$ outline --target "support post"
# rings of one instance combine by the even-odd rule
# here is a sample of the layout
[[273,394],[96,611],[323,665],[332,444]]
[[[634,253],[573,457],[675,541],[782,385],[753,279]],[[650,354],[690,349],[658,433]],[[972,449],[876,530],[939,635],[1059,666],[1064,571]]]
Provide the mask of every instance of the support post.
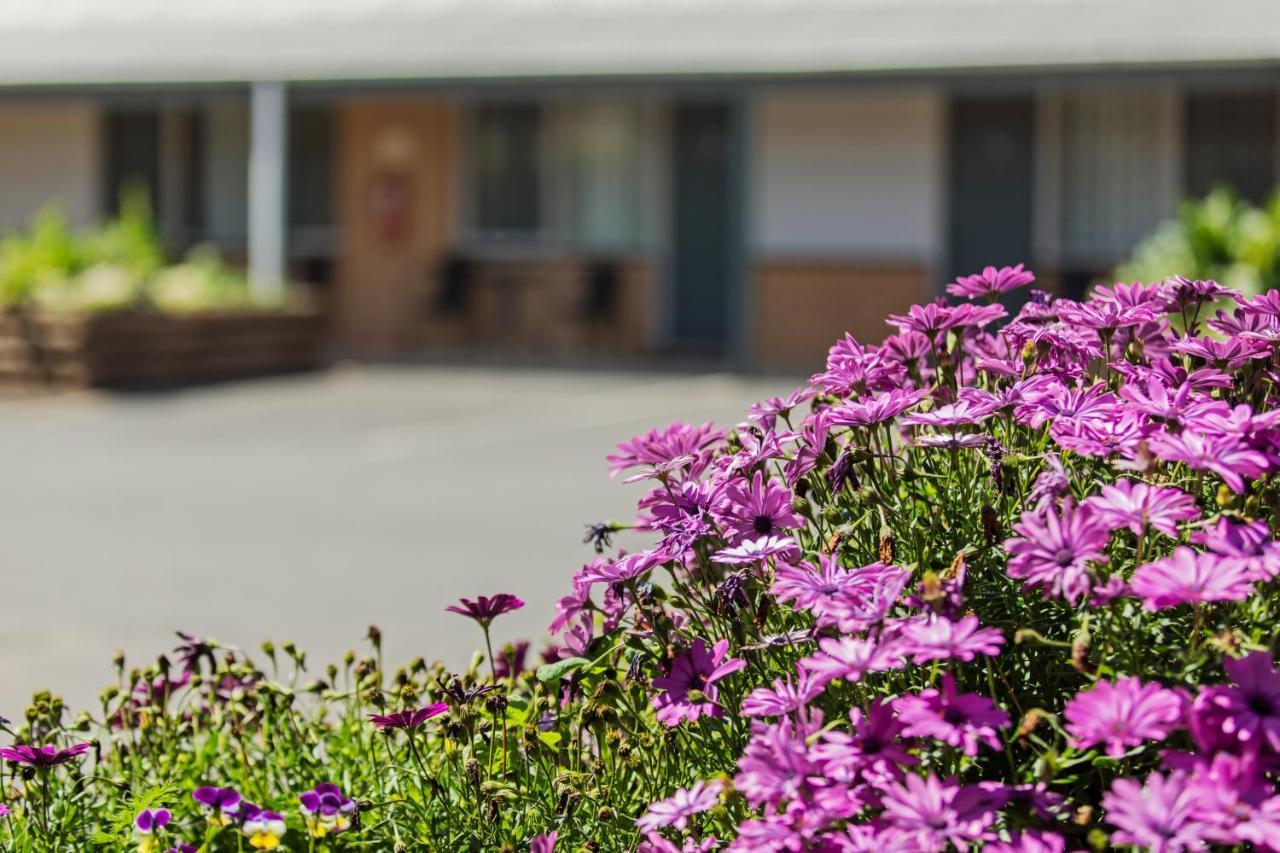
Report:
[[287,97],[285,85],[282,81],[259,81],[251,84],[249,185],[248,190],[248,252],[250,284],[255,297],[269,301],[283,299],[286,276],[286,255]]

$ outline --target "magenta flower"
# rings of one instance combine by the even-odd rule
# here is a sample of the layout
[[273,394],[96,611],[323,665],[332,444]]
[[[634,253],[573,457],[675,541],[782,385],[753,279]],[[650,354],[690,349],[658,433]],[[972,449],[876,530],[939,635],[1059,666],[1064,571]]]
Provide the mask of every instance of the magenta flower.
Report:
[[415,709],[407,709],[387,715],[369,714],[369,718],[379,730],[410,730],[418,728],[430,719],[443,714],[449,710],[448,704],[441,702]]
[[663,430],[653,429],[646,434],[621,443],[617,447],[618,452],[607,457],[610,467],[611,477],[628,468],[665,463],[682,456],[693,456],[697,461],[692,465],[690,473],[694,477],[702,471],[710,460],[714,447],[723,437],[724,433],[708,421],[700,426],[687,425],[677,421]]
[[1029,586],[1043,588],[1047,593],[1075,602],[1087,595],[1092,585],[1088,564],[1108,562],[1105,552],[1111,529],[1099,520],[1088,505],[1075,506],[1067,499],[1058,513],[1050,506],[1043,510],[1024,513],[1013,528],[1019,537],[1007,540],[1003,547],[1010,554],[1006,571],[1011,577],[1022,580]]
[[790,718],[784,718],[774,724],[753,723],[751,738],[738,761],[739,772],[734,779],[734,787],[755,807],[767,803],[773,805],[795,797],[808,789],[814,779],[820,778],[820,768],[810,753],[806,740],[813,731],[811,727],[793,722]]
[[1009,716],[987,698],[976,694],[957,694],[953,676],[948,673],[943,676],[942,691],[929,687],[916,695],[904,695],[895,700],[894,705],[899,720],[905,727],[904,734],[910,737],[926,737],[938,740],[960,749],[967,755],[977,755],[980,742],[997,751],[1000,747],[998,729],[1009,726]]
[[1008,842],[997,841],[986,844],[983,848],[984,853],[1065,853],[1067,846],[1065,839],[1059,834],[1039,830],[1029,830],[1022,832],[1012,833]]
[[785,562],[791,562],[800,558],[801,551],[793,538],[778,536],[766,536],[758,539],[742,541],[739,545],[722,549],[712,556],[712,561],[730,565],[741,565],[762,564],[770,559],[779,559]]
[[917,404],[929,394],[928,389],[906,390],[894,389],[864,400],[843,404],[829,411],[827,422],[830,426],[866,426],[891,420],[903,412]]
[[1115,484],[1104,486],[1099,494],[1089,498],[1084,502],[1092,508],[1101,522],[1113,527],[1126,527],[1136,536],[1141,535],[1148,525],[1171,537],[1178,537],[1178,523],[1201,516],[1193,497],[1178,488],[1155,486],[1129,480],[1119,480]]
[[1184,774],[1175,773],[1168,777],[1153,772],[1142,786],[1134,779],[1123,778],[1115,780],[1103,800],[1106,821],[1119,829],[1110,838],[1114,844],[1137,846],[1158,853],[1175,853],[1182,850],[1204,848],[1205,826],[1196,820],[1194,814],[1198,799]]
[[1165,433],[1152,437],[1149,444],[1152,453],[1161,459],[1173,462],[1182,462],[1192,469],[1214,472],[1235,492],[1242,493],[1245,488],[1245,479],[1255,479],[1267,470],[1269,464],[1265,455],[1232,438],[1224,436],[1210,437],[1188,429],[1176,435]]
[[687,828],[689,819],[694,815],[708,811],[717,805],[724,785],[717,781],[697,781],[687,789],[683,788],[677,789],[671,797],[652,803],[644,815],[637,820],[637,825],[646,832],[651,832],[668,826],[682,831]]
[[1206,547],[1211,551],[1225,558],[1239,560],[1244,564],[1252,577],[1259,579],[1271,579],[1280,574],[1280,544],[1271,538],[1271,532],[1266,523],[1261,521],[1237,523],[1223,516],[1218,518],[1214,526],[1203,528],[1192,537],[1193,541]]
[[985,267],[981,273],[957,278],[955,282],[947,286],[947,291],[950,295],[972,299],[983,298],[994,299],[1000,295],[1031,283],[1036,279],[1032,272],[1024,270],[1024,265],[1020,263],[1013,267],[1002,267],[998,269],[992,266]]
[[857,683],[866,673],[902,667],[903,663],[902,657],[894,653],[896,649],[889,650],[870,639],[847,637],[834,638],[825,637],[818,640],[819,652],[812,656],[801,659],[797,665],[810,675],[816,684],[824,685],[837,678]]
[[665,675],[652,680],[653,687],[664,692],[653,700],[658,720],[668,727],[675,727],[684,722],[693,722],[703,716],[721,717],[723,712],[718,702],[718,689],[715,682],[747,666],[743,659],[727,659],[728,640],[719,640],[709,651],[701,638],[694,640],[692,648],[672,661]]
[[914,425],[940,427],[951,427],[976,425],[988,419],[995,410],[994,404],[979,402],[973,399],[963,399],[956,402],[937,406],[925,412],[916,412],[902,419],[905,425]]
[[87,742],[61,749],[51,745],[36,747],[25,745],[15,745],[10,748],[0,750],[0,757],[14,764],[31,766],[37,769],[44,770],[67,763],[80,756],[90,748],[93,744]]
[[792,495],[787,489],[772,480],[766,480],[762,471],[756,471],[751,481],[736,480],[725,486],[715,506],[716,516],[725,528],[736,533],[738,539],[755,538],[779,534],[783,530],[801,527],[804,522],[792,509]]
[[1222,557],[1211,553],[1198,553],[1185,546],[1178,546],[1172,556],[1139,566],[1128,584],[1133,594],[1143,599],[1145,608],[1155,611],[1184,604],[1244,600],[1252,593],[1253,579],[1246,565],[1240,561]]
[[504,593],[500,593],[492,597],[480,596],[475,601],[465,598],[461,598],[461,605],[451,605],[445,608],[448,612],[457,613],[473,619],[483,627],[487,628],[494,618],[504,614],[524,607],[525,602],[514,595]]
[[878,788],[901,778],[903,766],[917,763],[918,759],[909,753],[901,738],[905,726],[896,716],[891,704],[879,698],[872,701],[866,714],[856,707],[849,711],[851,733],[835,730],[824,732],[821,742],[813,748],[812,755],[822,766],[822,775],[845,783],[861,779]]
[[883,618],[884,614],[896,601],[910,576],[906,569],[877,562],[850,571],[840,567],[837,555],[819,554],[819,570],[807,565],[778,567],[771,591],[779,602],[791,602],[794,609],[811,611],[820,627],[837,626],[847,632],[861,630]]
[[911,654],[916,665],[931,661],[956,659],[971,663],[977,655],[997,656],[1004,641],[1003,635],[998,629],[981,627],[977,616],[967,616],[954,623],[941,615],[925,619],[914,619],[906,624],[903,630],[901,644],[902,651]]
[[1253,750],[1260,750],[1265,743],[1272,751],[1280,752],[1280,672],[1273,667],[1269,653],[1256,651],[1240,659],[1227,658],[1222,665],[1234,683],[1229,686],[1217,686],[1202,692],[1201,698],[1222,716],[1221,727],[1226,736]]
[[553,831],[548,833],[539,835],[530,839],[529,846],[529,853],[554,853],[558,837],[558,831]]
[[812,678],[803,671],[797,680],[789,677],[775,679],[772,686],[754,689],[743,701],[740,710],[741,714],[748,717],[782,716],[805,708],[810,701],[822,693],[823,683]]
[[1144,684],[1136,677],[1129,676],[1112,682],[1099,680],[1093,688],[1079,692],[1065,706],[1066,727],[1076,748],[1083,749],[1104,742],[1108,756],[1119,758],[1130,748],[1148,741],[1161,741],[1180,726],[1183,710],[1183,701],[1177,694],[1156,684]]
[[926,777],[908,775],[904,784],[889,783],[883,791],[884,819],[893,826],[914,833],[921,849],[942,850],[953,844],[963,850],[972,843],[993,837],[989,830],[996,817],[988,794],[975,786],[962,787],[950,780],[943,782],[931,773]]

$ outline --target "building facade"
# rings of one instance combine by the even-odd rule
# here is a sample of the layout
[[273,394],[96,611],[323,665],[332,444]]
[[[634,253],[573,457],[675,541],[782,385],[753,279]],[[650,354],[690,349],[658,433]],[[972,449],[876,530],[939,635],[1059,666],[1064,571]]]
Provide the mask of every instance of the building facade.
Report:
[[[147,187],[163,234],[174,253],[209,241],[265,278],[275,274],[311,284],[332,317],[335,344],[344,351],[377,357],[492,350],[565,356],[675,354],[768,368],[809,367],[845,329],[868,341],[884,336],[883,316],[938,294],[950,278],[992,264],[1028,262],[1045,287],[1075,294],[1113,268],[1184,199],[1224,183],[1255,200],[1270,194],[1280,170],[1280,44],[1240,58],[1215,41],[1189,62],[1189,36],[1135,65],[1098,30],[1083,58],[1067,33],[1043,32],[1045,44],[1077,51],[1032,62],[1014,55],[1006,68],[925,57],[925,16],[899,24],[912,39],[899,65],[798,67],[807,50],[832,50],[816,29],[788,39],[789,58],[776,67],[750,60],[750,38],[716,68],[687,68],[690,58],[655,48],[644,68],[615,68],[618,59],[567,54],[556,74],[520,56],[470,71],[460,53],[453,67],[371,71],[338,50],[318,72],[308,65],[199,75],[181,63],[119,70],[41,71],[34,58],[18,72],[0,62],[0,198],[0,229],[18,227],[46,202],[59,205],[75,223],[109,214],[126,185]],[[678,19],[682,13],[659,2],[649,17]],[[842,43],[856,58],[886,45]],[[993,1],[972,6],[996,15],[1012,6]],[[772,12],[782,30],[786,4],[764,3]],[[907,37],[881,23],[881,43]],[[813,1],[815,23],[836,8]],[[1040,8],[1071,11],[1072,4],[1046,1]],[[927,14],[928,3],[898,4]]]

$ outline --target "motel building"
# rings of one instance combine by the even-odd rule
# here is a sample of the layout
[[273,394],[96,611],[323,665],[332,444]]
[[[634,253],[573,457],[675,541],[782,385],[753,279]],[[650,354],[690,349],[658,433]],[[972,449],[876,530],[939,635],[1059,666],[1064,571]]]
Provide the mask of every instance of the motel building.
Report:
[[127,185],[146,186],[165,240],[175,255],[204,243],[247,265],[257,286],[268,292],[285,280],[305,282],[328,315],[335,351],[366,357],[413,357],[473,352],[575,359],[681,357],[751,368],[812,368],[844,329],[869,342],[884,336],[883,316],[935,296],[955,274],[1026,260],[1044,288],[1075,294],[1107,272],[1184,199],[1225,183],[1254,200],[1270,194],[1280,171],[1280,3],[1270,0],[479,0],[12,0],[0,5],[0,231],[22,226],[44,204],[55,203],[77,224],[111,214]]

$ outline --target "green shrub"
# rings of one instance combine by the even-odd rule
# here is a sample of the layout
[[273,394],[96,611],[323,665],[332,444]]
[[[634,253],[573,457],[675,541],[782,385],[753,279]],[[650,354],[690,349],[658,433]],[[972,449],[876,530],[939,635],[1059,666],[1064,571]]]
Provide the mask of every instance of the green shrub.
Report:
[[0,241],[0,307],[26,306],[61,312],[127,310],[156,310],[173,313],[204,310],[266,307],[252,295],[245,276],[225,263],[211,246],[196,246],[182,263],[168,265],[145,193],[127,192],[122,196],[120,215],[86,231],[75,233],[60,210],[49,206],[38,213],[27,231],[11,235]]
[[1237,197],[1230,189],[1218,188],[1201,200],[1187,200],[1180,205],[1176,218],[1161,225],[1156,232],[1137,246],[1130,260],[1117,269],[1116,276],[1119,281],[1160,281],[1178,273],[1192,279],[1213,280],[1255,295],[1280,285],[1280,192],[1258,208]]

